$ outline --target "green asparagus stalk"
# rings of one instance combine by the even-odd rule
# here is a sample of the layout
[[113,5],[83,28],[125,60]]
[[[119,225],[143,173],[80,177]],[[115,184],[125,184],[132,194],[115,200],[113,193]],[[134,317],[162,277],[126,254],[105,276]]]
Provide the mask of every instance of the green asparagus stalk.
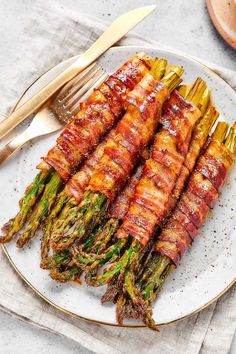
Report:
[[[48,257],[41,261],[41,267],[45,269],[51,269],[50,275],[54,280],[66,282],[65,281],[73,280],[76,274],[78,276],[82,274],[82,270],[80,266],[76,264],[76,262],[72,258],[72,254],[78,253],[77,247],[73,247],[75,248],[70,250],[68,249],[59,252],[55,252],[52,256]],[[104,243],[100,241],[100,234],[102,229],[104,228],[105,222],[100,225],[96,225],[94,229],[82,244],[80,248],[82,250],[90,251],[95,249],[94,246],[95,245],[97,250],[100,251],[104,245]],[[109,234],[113,234],[113,227],[115,227],[112,223],[109,228],[105,227],[104,231],[107,230],[106,242],[109,242]],[[60,268],[66,266],[68,270],[61,272]],[[84,212],[86,209],[84,206]],[[78,272],[75,271],[77,268]],[[73,271],[69,270],[73,269]]]
[[[72,245],[76,239],[79,241],[92,230],[101,219],[104,215],[104,214],[107,209],[109,203],[107,197],[100,193],[95,193],[88,191],[85,195],[84,199],[81,204],[77,207],[79,218],[75,226],[75,230],[69,235],[63,235],[53,234],[51,242],[53,250],[61,250],[66,249]],[[89,202],[86,204],[86,208],[82,208],[85,200]]]
[[188,87],[188,85],[183,84],[179,86],[178,91],[183,97],[186,97],[188,92],[189,92],[189,91],[191,87]]
[[[137,259],[136,255],[141,251],[141,245],[138,240],[133,240],[130,247],[126,249],[124,253],[118,261],[114,264],[105,269],[103,273],[94,277],[91,277],[88,281],[89,285],[95,286],[99,286],[107,284],[113,279],[113,277],[119,274],[124,272],[131,262],[136,260]],[[114,246],[120,242],[120,240],[118,240],[116,244]]]
[[121,239],[116,243],[108,248],[105,254],[92,254],[88,257],[87,254],[80,250],[79,251],[78,253],[74,253],[74,257],[73,259],[75,264],[76,264],[82,268],[87,270],[91,270],[99,267],[105,264],[109,261],[114,262],[120,257],[123,250],[127,244],[127,240],[125,239]]
[[[47,253],[47,257],[41,260],[41,268],[46,269],[57,269],[66,266],[70,263],[74,265],[74,262],[72,262],[72,249],[68,249],[60,252],[54,252],[50,257]],[[102,225],[97,225],[85,241],[81,246],[84,251],[88,251],[92,250],[94,239],[99,235],[105,224],[105,222],[100,224]],[[75,248],[74,252],[77,252],[77,249]]]
[[[115,299],[125,290],[125,284],[124,280],[126,276],[126,273],[129,272],[130,276],[130,280],[131,278],[134,282],[134,274],[138,274],[142,271],[144,266],[146,263],[149,256],[150,250],[152,249],[154,240],[152,236],[150,241],[147,245],[143,250],[143,251],[139,253],[139,257],[137,257],[136,262],[132,262],[132,267],[128,267],[128,268],[125,272],[124,277],[118,275],[118,276],[113,277],[112,281],[110,282],[109,283],[105,293],[102,297],[101,301],[104,302],[111,301],[115,303]],[[96,276],[92,274],[90,276],[90,273],[86,280],[89,284],[89,278]],[[135,286],[133,286],[133,290],[136,291]]]
[[23,247],[35,234],[39,226],[47,215],[55,200],[57,194],[61,187],[63,183],[58,173],[54,172],[50,180],[47,184],[44,191],[42,198],[41,198],[35,211],[32,215],[26,228],[23,232],[19,237],[16,243],[17,247]]
[[55,203],[55,205],[48,217],[46,223],[44,230],[43,238],[41,244],[41,262],[40,266],[44,269],[44,264],[48,262],[47,261],[50,249],[50,239],[53,223],[56,217],[57,217],[63,206],[68,200],[69,198],[67,194],[63,190],[59,195]]
[[[94,242],[89,242],[90,247],[87,247],[88,241],[83,244],[79,246],[73,247],[73,256],[74,263],[84,269],[90,270],[96,267],[95,262],[98,266],[100,260],[99,253],[103,252],[104,249],[110,241],[112,237],[119,228],[119,220],[115,218],[111,218],[106,223],[102,223],[102,227],[99,228],[93,241]],[[83,257],[83,254],[87,255],[88,250],[93,254],[92,258],[88,259],[87,257]],[[116,253],[120,254],[118,250],[113,252]],[[89,264],[92,263],[92,267],[90,269]]]
[[[62,283],[70,281],[78,280],[83,271],[82,269],[75,264],[72,259],[72,254],[71,250],[65,250],[60,252],[54,252],[53,256],[48,256],[41,261],[41,268],[46,269],[50,269],[50,275],[52,279]],[[92,242],[96,236],[97,230],[95,228],[86,241],[83,246],[88,252],[92,246]],[[102,225],[97,228],[101,229]]]
[[[86,252],[91,251],[99,253],[103,251],[104,248],[114,234],[119,226],[119,220],[115,219],[116,220],[109,220],[109,222],[98,227],[98,230],[93,230],[90,235],[82,245],[78,246],[73,246],[71,252],[67,250],[56,253],[52,256],[45,259],[41,262],[41,267],[45,269],[51,268],[50,275],[53,279],[58,281],[63,280],[63,282],[68,281],[73,279],[75,273],[70,271],[70,269],[63,272],[59,271],[60,267],[69,263],[71,264],[71,268],[75,269],[76,267],[78,270],[78,274],[82,274],[83,269],[91,270],[90,271],[99,265],[102,265],[103,259],[101,263],[98,256],[95,263],[94,257],[92,260],[93,263],[91,269],[89,267],[86,258],[83,263],[83,256],[84,249]],[[88,273],[88,279],[90,274],[94,276],[94,273]],[[121,254],[117,251],[117,257]],[[77,255],[80,261],[77,261]],[[101,239],[101,234],[104,238]],[[124,245],[127,243],[123,241]],[[96,253],[95,256],[96,259]]]
[[[167,60],[163,59],[156,59],[154,62],[150,71],[150,74],[157,80],[159,80],[163,78],[166,72],[167,62]],[[179,74],[179,71],[176,73]]]
[[[115,232],[114,228],[118,229],[119,223],[118,219],[113,223],[110,219],[110,223],[103,222],[101,225],[97,225],[83,244],[79,247],[79,251],[76,246],[72,251],[66,250],[55,254],[51,257],[47,258],[47,268],[51,268],[50,275],[54,280],[59,281],[70,281],[74,280],[75,274],[78,276],[82,274],[83,268],[72,259],[72,254],[85,251],[92,251],[101,252],[104,246],[109,240],[111,236]],[[106,234],[104,242],[101,242],[101,233],[105,233]],[[64,271],[60,271],[60,267],[65,266],[65,264],[67,269]]]
[[67,270],[61,271],[57,268],[55,268],[51,269],[50,273],[50,277],[54,280],[58,282],[64,283],[70,281],[75,281],[80,282],[79,279],[82,273],[82,271],[79,267],[72,265],[71,267],[69,266]]
[[52,169],[44,170],[37,174],[34,181],[26,190],[25,195],[19,202],[20,210],[15,218],[11,219],[9,223],[7,223],[2,229],[6,231],[6,235],[0,238],[0,243],[5,243],[11,241],[14,236],[23,226],[28,216],[32,211],[35,204],[43,192],[46,184],[53,173]]
[[[116,309],[117,317],[118,324],[122,324],[125,317],[128,318],[142,318],[149,327],[153,329],[158,330],[158,328],[152,318],[152,309],[149,302],[145,300],[145,298],[137,286],[132,286],[135,282],[135,278],[134,273],[130,272],[126,272],[124,278],[124,288],[123,293],[120,294],[117,300],[117,305]],[[165,260],[159,262],[155,262],[159,264],[159,275],[156,274],[156,286],[159,290],[164,282],[165,275],[168,271],[168,266],[165,266]],[[162,271],[164,267],[165,272]]]

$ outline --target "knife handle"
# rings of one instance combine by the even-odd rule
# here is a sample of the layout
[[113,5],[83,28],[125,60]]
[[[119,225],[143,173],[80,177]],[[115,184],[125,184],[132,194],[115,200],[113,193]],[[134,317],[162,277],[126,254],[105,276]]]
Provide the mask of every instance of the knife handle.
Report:
[[16,110],[10,116],[0,123],[0,139],[3,137],[13,129],[31,114],[36,112],[56,91],[73,78],[85,68],[89,63],[81,60],[79,66],[77,60],[76,65],[73,64],[54,79],[51,81],[37,93],[25,103]]
[[16,151],[29,140],[28,136],[24,133],[26,132],[23,133],[5,145],[0,147],[0,165],[6,160]]
[[79,57],[79,59],[67,69],[58,76],[31,98],[23,105],[14,112],[5,120],[0,125],[0,139],[13,129],[26,118],[31,114],[35,112],[61,87],[88,66],[109,48],[126,34],[142,20],[154,10],[156,6],[146,6],[131,11],[121,16],[112,23],[105,31],[85,53]]

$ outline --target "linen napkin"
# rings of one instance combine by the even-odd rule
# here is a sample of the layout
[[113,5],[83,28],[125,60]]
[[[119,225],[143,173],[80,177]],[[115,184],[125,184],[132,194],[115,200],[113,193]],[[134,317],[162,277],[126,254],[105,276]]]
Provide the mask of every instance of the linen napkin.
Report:
[[[236,326],[236,287],[232,288],[220,299],[201,312],[192,317],[162,328],[160,333],[153,332],[145,328],[137,329],[122,328],[99,325],[74,318],[55,309],[36,295],[16,273],[1,250],[0,303],[0,309],[21,320],[26,321],[43,329],[66,337],[77,342],[86,348],[97,353],[128,353],[132,352],[149,353],[181,353],[193,354],[204,353],[228,354]],[[13,55],[14,65],[5,65],[0,78],[1,95],[0,106],[0,113],[7,113],[23,89],[47,69],[67,58],[83,52],[103,31],[105,27],[96,20],[77,12],[72,12],[64,9],[54,1],[41,0],[34,3],[28,18],[24,16],[24,35],[20,38]],[[167,48],[163,45],[136,35],[131,34],[119,43],[123,45],[154,45],[160,48]],[[236,72],[215,65],[211,63],[205,63],[218,73],[236,89]],[[20,21],[22,14],[19,10]]]

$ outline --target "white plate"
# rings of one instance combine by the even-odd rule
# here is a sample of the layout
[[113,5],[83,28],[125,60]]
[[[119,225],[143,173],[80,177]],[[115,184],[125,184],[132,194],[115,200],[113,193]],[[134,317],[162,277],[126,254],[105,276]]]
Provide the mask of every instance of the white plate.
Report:
[[[236,268],[235,260],[236,236],[235,228],[236,224],[236,167],[231,173],[219,202],[212,213],[200,235],[196,240],[192,248],[187,252],[177,270],[169,277],[154,306],[154,318],[158,324],[165,324],[190,315],[202,309],[223,293],[235,282]],[[39,269],[40,253],[39,240],[35,239],[23,249],[16,249],[14,242],[5,247],[6,252],[12,264],[28,284],[44,299],[64,311],[94,321],[115,325],[115,305],[100,305],[100,298],[105,288],[90,288],[85,285],[65,284],[59,284],[51,280],[46,271]],[[167,58],[170,64],[182,65],[185,69],[184,81],[188,83],[193,82],[199,75],[205,80],[211,89],[213,100],[221,114],[220,118],[232,123],[236,116],[236,94],[230,86],[212,71],[189,57],[184,57],[176,53],[153,48],[135,47],[119,47],[111,49],[100,58],[99,62],[108,72],[112,72],[117,68],[127,59],[139,51],[144,51],[152,56],[157,56]],[[32,144],[28,144],[0,169],[1,190],[0,194],[1,206],[0,225],[16,214],[18,207],[18,201],[23,194],[26,186],[31,182],[35,175],[35,165],[54,143],[57,134],[39,139]],[[69,64],[74,59],[72,58],[49,71],[28,89],[20,102],[24,101]],[[126,325],[136,326],[142,323],[130,321]]]

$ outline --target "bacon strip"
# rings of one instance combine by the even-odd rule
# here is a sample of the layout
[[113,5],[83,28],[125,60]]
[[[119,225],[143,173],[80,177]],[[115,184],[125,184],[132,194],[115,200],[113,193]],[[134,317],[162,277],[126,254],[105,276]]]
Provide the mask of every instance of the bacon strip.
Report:
[[85,190],[88,185],[92,175],[98,166],[99,161],[102,156],[104,152],[104,149],[108,140],[115,134],[114,130],[112,130],[108,135],[98,146],[89,157],[85,162],[81,169],[75,174],[73,175],[67,183],[65,188],[65,192],[70,196],[72,195],[77,201],[78,205],[82,199]]
[[168,212],[168,201],[180,172],[184,162],[184,157],[187,151],[194,125],[201,115],[200,111],[189,102],[184,99],[176,90],[172,95],[167,107],[167,111],[161,119],[163,126],[161,130],[156,136],[151,159],[146,162],[141,180],[136,187],[135,192],[128,211],[121,226],[116,235],[119,238],[130,235],[137,239],[144,247],[147,244],[156,226],[160,225],[162,221],[166,216]]
[[139,165],[135,172],[132,176],[130,180],[122,191],[111,205],[107,213],[108,217],[115,218],[120,219],[118,220],[123,220],[124,217],[128,210],[131,199],[134,193],[136,187],[141,177],[144,165],[145,164],[140,164],[142,165]]
[[185,184],[193,170],[193,169],[201,151],[204,146],[206,147],[208,144],[204,134],[202,134],[201,127],[200,129],[198,125],[194,131],[193,137],[190,144],[188,152],[185,159],[179,176],[176,182],[175,187],[172,194],[169,199],[168,204],[168,210],[171,212],[175,205],[181,194]]
[[191,176],[187,187],[185,191],[182,195],[173,213],[159,237],[156,246],[156,251],[171,258],[176,267],[183,254],[199,233],[199,231],[205,222],[210,210],[214,205],[219,196],[219,192],[226,180],[228,173],[233,162],[233,154],[220,142],[212,141],[204,153],[200,158],[195,169]]
[[115,136],[108,140],[102,157],[99,162],[99,166],[92,177],[88,188],[93,191],[103,193],[112,202],[118,193],[123,187],[126,181],[129,177],[142,152],[151,142],[155,133],[160,116],[163,104],[168,99],[168,91],[164,84],[155,80],[152,75],[146,74],[145,76],[135,88],[127,99],[129,105],[125,114],[118,123],[115,129]]
[[[47,156],[43,158],[46,163],[54,168],[60,175],[65,183],[74,173],[81,162],[98,142],[103,135],[110,129],[122,114],[124,110],[123,104],[126,98],[128,92],[134,88],[136,84],[140,81],[150,68],[150,58],[143,53],[140,53],[129,60],[103,83],[99,88],[94,91],[86,103],[82,104],[82,108],[72,121],[68,124],[60,135],[55,146],[48,152]],[[39,169],[44,164],[38,166]]]

